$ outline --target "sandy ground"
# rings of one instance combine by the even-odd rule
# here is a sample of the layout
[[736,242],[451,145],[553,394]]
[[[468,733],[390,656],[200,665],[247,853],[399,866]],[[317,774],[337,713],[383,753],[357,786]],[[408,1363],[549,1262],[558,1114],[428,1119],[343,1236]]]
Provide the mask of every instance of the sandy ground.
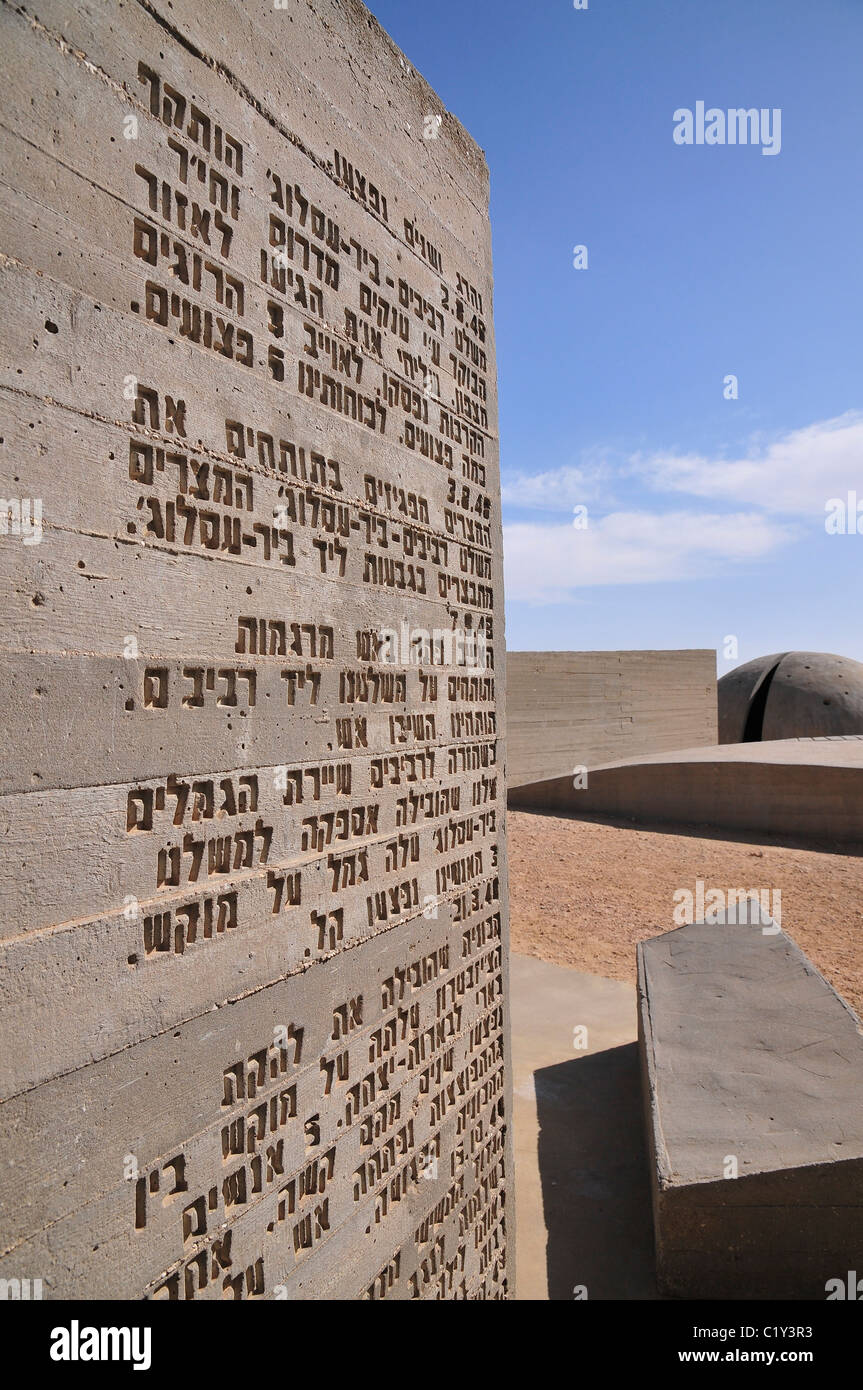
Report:
[[580,821],[520,811],[508,812],[512,938],[512,950],[597,975],[634,983],[636,942],[674,928],[675,889],[694,891],[697,879],[709,888],[781,889],[781,925],[857,1012],[863,1017],[863,857],[755,841],[746,842],[695,835],[674,827],[662,832],[597,821]]

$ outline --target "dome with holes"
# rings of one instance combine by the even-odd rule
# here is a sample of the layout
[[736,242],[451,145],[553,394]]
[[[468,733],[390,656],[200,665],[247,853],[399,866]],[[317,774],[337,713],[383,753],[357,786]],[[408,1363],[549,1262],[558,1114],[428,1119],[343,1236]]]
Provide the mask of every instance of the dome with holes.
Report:
[[718,681],[719,743],[735,743],[788,738],[863,735],[863,663],[846,657],[824,653],[791,652],[762,657],[741,665]]

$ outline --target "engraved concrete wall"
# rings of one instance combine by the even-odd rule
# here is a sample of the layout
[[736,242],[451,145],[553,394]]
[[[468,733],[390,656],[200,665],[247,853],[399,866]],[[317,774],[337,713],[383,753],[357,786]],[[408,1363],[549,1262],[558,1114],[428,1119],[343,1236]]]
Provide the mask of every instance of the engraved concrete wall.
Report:
[[3,924],[0,975],[0,1277],[42,1279],[47,1297],[505,1297],[509,1138],[503,738],[504,657],[496,398],[487,166],[479,149],[357,1],[173,0],[44,0],[37,18],[0,6],[4,76],[0,260],[3,287],[2,782],[0,789]]
[[711,649],[601,652],[509,652],[507,667],[508,750],[508,783],[513,788],[569,774],[576,765],[589,767],[633,756],[713,744],[717,742],[717,702],[716,653]]

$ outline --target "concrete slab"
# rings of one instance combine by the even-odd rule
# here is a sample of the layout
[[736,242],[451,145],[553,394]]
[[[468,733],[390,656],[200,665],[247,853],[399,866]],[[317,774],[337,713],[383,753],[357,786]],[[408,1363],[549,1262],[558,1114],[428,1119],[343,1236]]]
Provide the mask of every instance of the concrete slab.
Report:
[[659,1288],[667,1295],[694,1298],[825,1298],[827,1282],[859,1267],[863,1246],[863,1029],[857,1017],[787,935],[771,925],[732,924],[721,920],[682,927],[638,946],[640,1052],[650,1143]]
[[528,957],[511,956],[511,979],[516,1173],[517,1299],[524,1300],[655,1298],[651,1215],[637,1066],[635,990],[631,985],[586,974]]

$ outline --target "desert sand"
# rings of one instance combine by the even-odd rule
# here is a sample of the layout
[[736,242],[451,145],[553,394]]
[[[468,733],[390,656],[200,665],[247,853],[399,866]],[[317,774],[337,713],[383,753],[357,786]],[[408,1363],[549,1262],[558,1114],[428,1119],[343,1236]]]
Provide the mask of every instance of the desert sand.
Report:
[[675,889],[695,891],[696,881],[726,891],[737,888],[781,890],[781,925],[859,1015],[863,1015],[863,858],[827,846],[817,848],[716,838],[709,832],[694,833],[683,827],[648,829],[603,821],[583,821],[521,811],[508,812],[512,935],[512,950],[603,977],[634,982],[636,942],[675,928]]

